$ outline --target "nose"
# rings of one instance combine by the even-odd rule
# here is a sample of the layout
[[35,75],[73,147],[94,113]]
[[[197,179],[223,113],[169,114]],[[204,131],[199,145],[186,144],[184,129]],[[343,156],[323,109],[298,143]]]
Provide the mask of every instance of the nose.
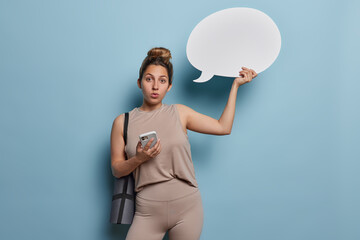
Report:
[[158,83],[155,79],[153,86],[153,89],[158,89]]

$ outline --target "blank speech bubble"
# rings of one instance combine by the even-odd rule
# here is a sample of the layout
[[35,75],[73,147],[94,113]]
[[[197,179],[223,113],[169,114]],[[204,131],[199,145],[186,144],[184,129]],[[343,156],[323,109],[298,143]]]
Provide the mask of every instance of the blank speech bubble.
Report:
[[215,75],[229,77],[239,77],[239,72],[243,66],[255,70],[258,74],[270,67],[277,57],[280,51],[281,45],[281,36],[278,28],[272,19],[264,13],[256,9],[239,7],[226,9],[216,12],[208,16],[198,23],[191,33],[188,40],[186,49],[187,57],[192,65],[196,68],[202,71],[201,76],[193,82],[205,82],[211,79]]

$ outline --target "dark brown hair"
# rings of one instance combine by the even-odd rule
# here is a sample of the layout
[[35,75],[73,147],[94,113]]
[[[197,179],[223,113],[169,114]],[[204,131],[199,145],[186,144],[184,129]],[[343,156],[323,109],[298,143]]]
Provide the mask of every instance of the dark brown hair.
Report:
[[169,79],[169,85],[173,84],[172,83],[173,70],[173,66],[171,62],[170,63],[171,55],[170,50],[167,49],[162,47],[154,47],[148,51],[147,56],[143,61],[139,71],[139,76],[140,84],[145,71],[148,66],[152,64],[155,65],[160,65],[166,68],[167,70],[168,75]]

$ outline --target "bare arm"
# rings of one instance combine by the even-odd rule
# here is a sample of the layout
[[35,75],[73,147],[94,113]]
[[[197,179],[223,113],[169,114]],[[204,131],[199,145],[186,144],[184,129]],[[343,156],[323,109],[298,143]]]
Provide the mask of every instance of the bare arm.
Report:
[[119,178],[127,175],[131,173],[134,169],[138,167],[141,163],[135,156],[127,160],[125,158],[125,145],[123,137],[123,132],[124,114],[122,114],[116,118],[113,123],[111,134],[111,167],[113,176]]
[[252,69],[242,68],[245,70],[241,71],[239,75],[245,76],[241,77],[235,78],[231,88],[228,100],[224,110],[219,120],[213,118],[203,114],[197,112],[190,108],[186,106],[181,104],[177,104],[179,111],[184,117],[186,124],[186,128],[190,130],[198,132],[207,134],[220,135],[227,135],[231,133],[231,131],[235,114],[235,109],[237,93],[239,86],[250,81],[258,75]]
[[224,131],[226,134],[230,134],[232,129],[233,122],[235,114],[235,110],[237,94],[239,86],[235,81],[234,81],[232,85],[227,103],[223,112],[219,120],[218,119],[219,123],[224,130]]
[[113,123],[111,134],[111,167],[113,176],[119,178],[125,176],[129,174],[140,165],[145,162],[158,155],[161,151],[160,138],[157,142],[152,148],[149,148],[153,140],[151,140],[142,148],[140,140],[136,147],[136,155],[126,160],[125,157],[125,143],[123,137],[123,132],[124,118],[125,114],[122,114],[116,118]]

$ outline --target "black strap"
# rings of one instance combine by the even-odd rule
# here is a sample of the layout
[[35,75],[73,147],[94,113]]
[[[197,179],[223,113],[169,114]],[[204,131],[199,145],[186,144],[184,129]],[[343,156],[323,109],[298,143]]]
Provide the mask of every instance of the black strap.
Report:
[[124,139],[125,145],[127,144],[127,130],[128,126],[129,114],[127,111],[125,114],[124,129],[124,137],[123,135]]
[[[116,199],[122,197],[124,197],[121,199],[121,203],[118,216],[118,223],[120,224],[122,220],[123,212],[126,198],[128,198],[127,189],[128,185],[128,181],[130,176],[126,176],[125,179],[123,188],[123,192],[112,197]],[[129,113],[127,112],[125,113],[124,128],[124,133],[123,135],[125,144],[126,146],[127,140],[127,133],[128,125]],[[126,159],[127,161],[127,156],[125,151]]]
[[134,196],[129,194],[119,193],[120,194],[113,195],[112,200],[115,200],[119,198],[126,198],[130,200],[134,200]]

